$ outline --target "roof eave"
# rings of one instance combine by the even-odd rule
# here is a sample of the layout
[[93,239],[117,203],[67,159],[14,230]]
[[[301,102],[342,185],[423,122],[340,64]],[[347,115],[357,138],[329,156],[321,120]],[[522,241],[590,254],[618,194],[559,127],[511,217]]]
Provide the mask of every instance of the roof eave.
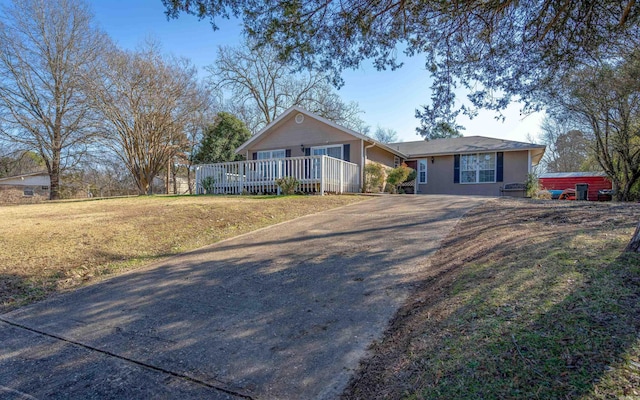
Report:
[[408,154],[408,158],[410,159],[426,157],[444,156],[448,155],[461,154],[471,154],[481,152],[506,152],[523,151],[534,150],[541,151],[540,159],[544,153],[545,146],[537,147],[525,148],[520,148],[498,149],[476,149],[465,151],[436,152],[432,153],[422,153]]

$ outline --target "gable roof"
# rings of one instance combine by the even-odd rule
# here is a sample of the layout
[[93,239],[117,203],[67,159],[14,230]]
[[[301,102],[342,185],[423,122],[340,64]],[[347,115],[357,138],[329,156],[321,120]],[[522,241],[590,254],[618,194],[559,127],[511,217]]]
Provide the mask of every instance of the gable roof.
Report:
[[358,132],[347,128],[298,106],[292,106],[250,138],[234,151],[239,155],[253,143],[259,140],[285,122],[294,114],[300,113],[316,120],[354,137],[375,145],[402,158],[418,158],[427,156],[446,155],[466,153],[500,151],[514,151],[531,150],[531,160],[534,165],[538,163],[543,156],[546,146],[529,143],[498,139],[480,136],[470,136],[455,138],[446,138],[429,141],[416,141],[384,144]]
[[297,106],[292,106],[250,138],[234,151],[238,154],[246,150],[249,145],[255,142],[286,121],[290,115],[300,113],[317,120],[338,130],[354,137],[374,144],[398,156],[405,158],[405,154],[390,146],[377,141],[367,136],[353,130],[347,128],[309,111]]
[[22,179],[29,177],[40,176],[45,176],[49,177],[49,173],[45,171],[41,171],[43,172],[38,172],[22,174],[18,175],[4,177],[0,177],[0,182],[9,181],[11,180]]
[[430,141],[419,141],[395,143],[388,144],[389,146],[396,149],[401,152],[405,153],[409,158],[416,158],[420,157],[491,151],[511,151],[532,150],[532,160],[534,164],[538,163],[544,153],[546,146],[529,143],[521,142],[478,136],[464,136],[466,137],[437,139]]

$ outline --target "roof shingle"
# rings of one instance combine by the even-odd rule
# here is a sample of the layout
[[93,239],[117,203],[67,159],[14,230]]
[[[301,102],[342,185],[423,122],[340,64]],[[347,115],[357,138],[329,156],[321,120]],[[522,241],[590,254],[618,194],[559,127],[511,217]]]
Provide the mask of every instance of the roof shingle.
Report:
[[545,146],[536,144],[513,141],[477,136],[467,136],[466,137],[439,139],[428,141],[418,141],[395,143],[388,144],[388,146],[405,154],[412,158],[416,157],[479,152],[486,151],[512,151],[536,149],[543,150]]

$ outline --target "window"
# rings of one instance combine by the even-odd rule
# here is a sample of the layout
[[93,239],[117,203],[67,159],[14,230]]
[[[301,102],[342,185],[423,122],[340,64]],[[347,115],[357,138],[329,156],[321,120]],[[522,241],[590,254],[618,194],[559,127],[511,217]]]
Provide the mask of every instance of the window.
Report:
[[478,153],[474,154],[460,155],[460,183],[492,183],[496,182],[496,153]]
[[331,145],[333,146],[312,147],[311,155],[326,155],[335,158],[339,159],[343,159],[343,145]]
[[26,187],[25,189],[24,187],[23,194],[25,196],[34,196],[34,189],[30,187]]
[[425,159],[420,159],[422,160],[418,160],[418,169],[417,173],[418,181],[419,184],[423,184],[427,183],[427,160]]
[[[275,162],[263,162],[258,164],[258,175],[265,179],[274,179],[279,177],[279,173],[278,162],[274,161]],[[258,151],[257,154],[257,160],[281,159],[286,157],[286,150],[282,149],[278,150]]]
[[283,148],[279,150],[259,151],[257,153],[257,159],[259,160],[270,159],[281,158],[285,158],[286,154],[286,152]]
[[398,156],[394,156],[394,168],[395,168],[399,167],[401,163],[400,161],[401,161],[399,157]]

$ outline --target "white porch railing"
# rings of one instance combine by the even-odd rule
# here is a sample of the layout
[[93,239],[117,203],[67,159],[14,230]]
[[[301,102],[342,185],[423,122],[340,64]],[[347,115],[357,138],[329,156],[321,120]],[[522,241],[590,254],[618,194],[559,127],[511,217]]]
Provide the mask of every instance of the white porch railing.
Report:
[[354,193],[360,191],[360,174],[359,165],[324,155],[313,156],[297,157],[276,159],[252,160],[200,165],[196,166],[196,193],[202,195],[205,191],[201,181],[207,177],[212,177],[214,181],[213,186],[213,194],[272,193],[281,193],[275,180],[285,177],[294,177],[299,183],[298,190],[303,192],[328,193]]

